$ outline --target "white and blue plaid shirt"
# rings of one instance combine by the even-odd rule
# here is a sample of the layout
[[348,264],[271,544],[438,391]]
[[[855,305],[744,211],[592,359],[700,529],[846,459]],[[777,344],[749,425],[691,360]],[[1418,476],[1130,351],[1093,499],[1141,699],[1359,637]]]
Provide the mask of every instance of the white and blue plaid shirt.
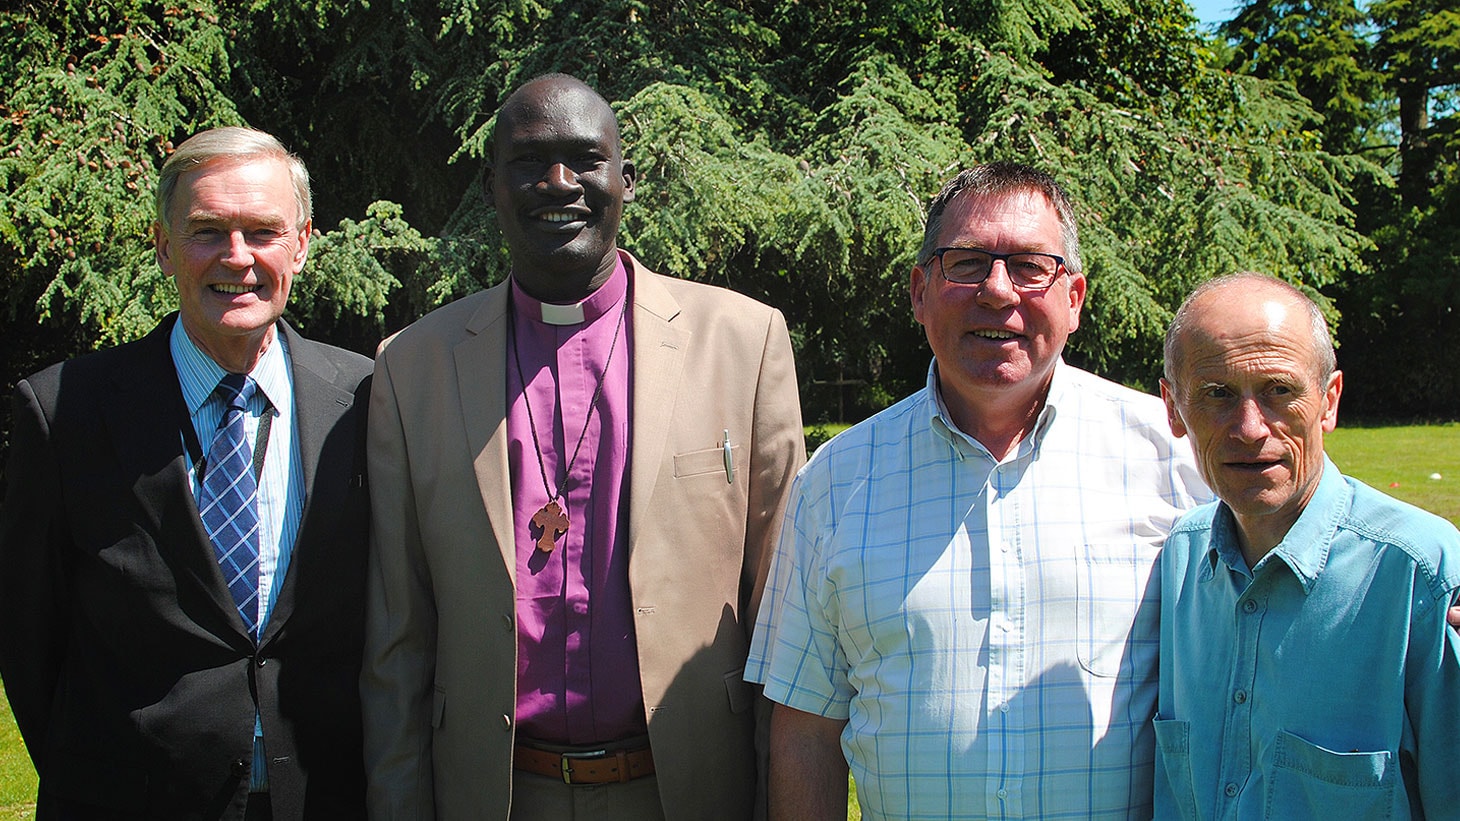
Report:
[[841,739],[866,819],[1031,818],[1145,818],[1151,815],[1158,649],[1159,580],[1152,573],[1163,539],[1181,512],[1210,498],[1186,444],[1172,438],[1161,401],[1060,363],[1033,432],[1002,463],[952,423],[937,394],[935,362],[925,389],[834,438],[818,451],[796,479],[751,647],[745,678],[764,685],[771,700],[811,714],[849,721]]

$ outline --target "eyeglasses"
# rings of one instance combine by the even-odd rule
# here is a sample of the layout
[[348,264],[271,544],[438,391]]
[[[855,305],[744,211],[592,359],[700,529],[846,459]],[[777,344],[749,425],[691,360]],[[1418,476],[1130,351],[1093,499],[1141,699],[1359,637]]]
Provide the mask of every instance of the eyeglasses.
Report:
[[980,284],[990,276],[995,261],[1002,260],[1013,287],[1025,291],[1047,290],[1055,281],[1065,265],[1065,259],[1057,255],[1034,252],[999,254],[979,249],[962,247],[943,247],[935,250],[933,256],[939,259],[943,276],[949,283],[966,284]]

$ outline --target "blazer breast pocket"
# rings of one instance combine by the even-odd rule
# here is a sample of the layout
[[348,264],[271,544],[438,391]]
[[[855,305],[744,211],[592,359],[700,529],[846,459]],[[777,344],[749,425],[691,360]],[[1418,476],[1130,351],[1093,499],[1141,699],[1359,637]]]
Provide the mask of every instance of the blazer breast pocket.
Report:
[[733,467],[728,468],[724,446],[686,452],[674,455],[674,474],[676,479],[685,479],[694,477],[719,475],[720,480],[728,484],[734,484],[738,481],[743,470],[744,449],[741,445],[732,444],[730,450],[730,459],[728,464]]

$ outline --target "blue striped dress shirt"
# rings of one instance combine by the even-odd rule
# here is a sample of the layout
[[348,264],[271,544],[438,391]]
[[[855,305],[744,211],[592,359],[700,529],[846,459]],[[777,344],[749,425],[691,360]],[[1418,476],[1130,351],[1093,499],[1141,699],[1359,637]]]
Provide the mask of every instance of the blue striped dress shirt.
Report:
[[[277,580],[284,579],[304,508],[304,485],[303,464],[296,437],[293,384],[287,348],[283,335],[276,332],[275,339],[249,374],[260,386],[249,403],[245,426],[248,441],[254,442],[265,410],[273,414],[258,489],[260,523],[259,608],[258,620],[261,635],[277,596]],[[169,343],[185,404],[204,452],[212,441],[224,411],[224,404],[212,393],[227,371],[202,352],[185,332],[180,318],[173,327]],[[251,774],[251,789],[258,792],[267,788],[267,772],[262,759],[261,726],[256,722],[254,765]],[[196,500],[202,478],[197,471],[190,471],[190,486]]]

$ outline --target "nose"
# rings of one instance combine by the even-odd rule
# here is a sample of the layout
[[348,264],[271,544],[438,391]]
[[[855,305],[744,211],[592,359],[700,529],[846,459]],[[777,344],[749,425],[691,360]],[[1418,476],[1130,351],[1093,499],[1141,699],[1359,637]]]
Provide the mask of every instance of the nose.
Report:
[[252,250],[244,233],[240,230],[234,230],[228,234],[228,246],[221,262],[227,266],[240,269],[250,267],[254,261]]
[[540,185],[544,185],[549,189],[568,189],[577,187],[577,176],[567,164],[562,162],[557,162],[549,165],[540,181]]
[[1268,425],[1262,408],[1254,398],[1243,398],[1237,407],[1234,431],[1234,436],[1241,441],[1249,443],[1259,441],[1268,435]]
[[1017,295],[1008,272],[1007,263],[1002,260],[995,260],[988,275],[983,282],[979,284],[976,297],[979,303],[988,307],[1006,307],[1016,303],[1018,299]]

